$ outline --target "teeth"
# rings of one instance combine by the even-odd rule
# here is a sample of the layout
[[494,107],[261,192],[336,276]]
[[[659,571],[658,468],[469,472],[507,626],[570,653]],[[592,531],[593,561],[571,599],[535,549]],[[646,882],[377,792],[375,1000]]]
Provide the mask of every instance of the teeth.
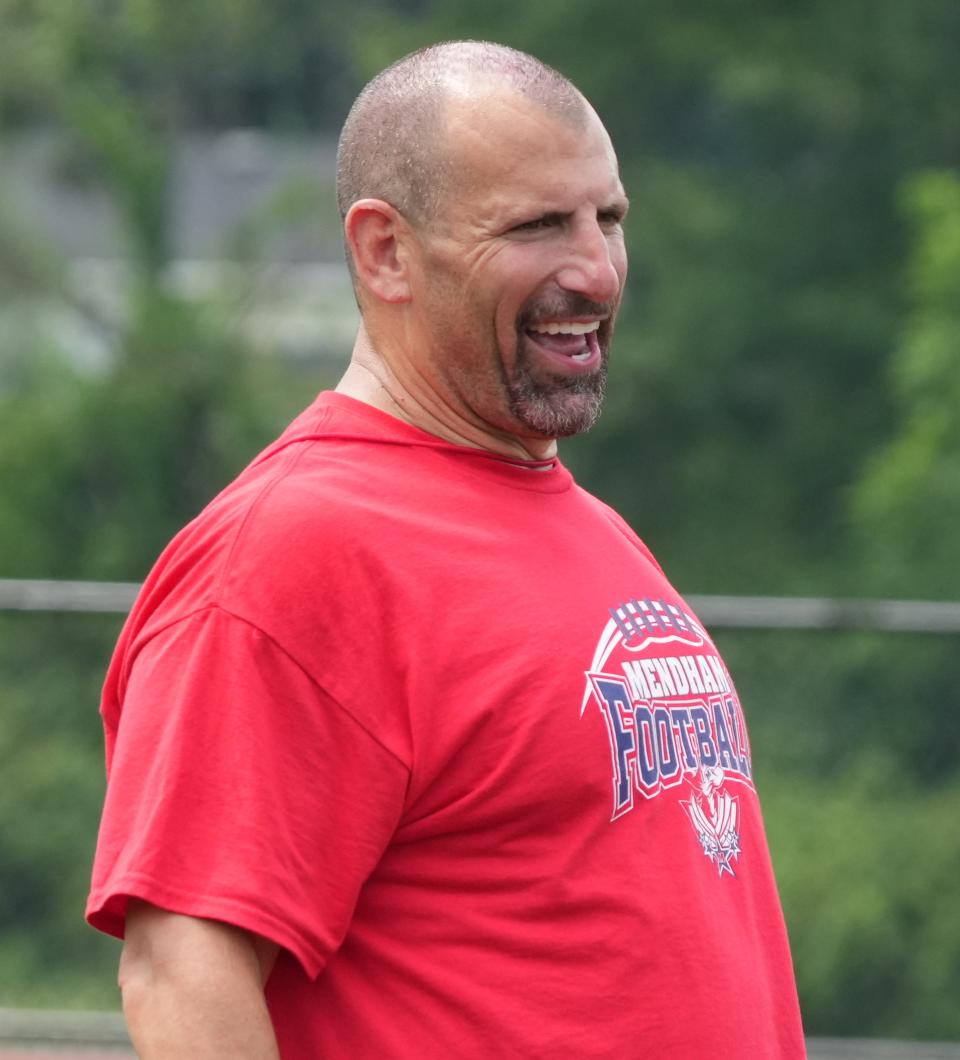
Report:
[[529,330],[537,333],[583,335],[596,331],[600,325],[599,320],[588,324],[554,322],[532,325]]

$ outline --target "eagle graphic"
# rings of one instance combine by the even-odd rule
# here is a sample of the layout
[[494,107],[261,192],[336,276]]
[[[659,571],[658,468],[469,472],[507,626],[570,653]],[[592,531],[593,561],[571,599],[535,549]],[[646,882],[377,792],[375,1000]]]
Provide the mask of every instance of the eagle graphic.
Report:
[[694,792],[689,800],[680,802],[697,834],[704,854],[716,865],[720,876],[726,873],[735,876],[732,862],[737,860],[741,852],[738,827],[739,811],[739,799],[723,790],[724,772],[720,766],[701,766],[699,774],[699,795]]

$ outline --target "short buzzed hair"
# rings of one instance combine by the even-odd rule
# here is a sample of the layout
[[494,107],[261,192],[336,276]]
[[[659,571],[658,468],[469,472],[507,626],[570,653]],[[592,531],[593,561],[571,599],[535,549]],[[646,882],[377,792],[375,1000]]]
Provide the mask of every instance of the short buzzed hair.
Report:
[[337,162],[337,200],[342,219],[360,198],[384,199],[412,221],[423,222],[436,212],[450,176],[443,149],[445,103],[455,89],[475,84],[508,89],[573,122],[580,119],[586,105],[582,94],[558,71],[530,55],[504,45],[475,41],[456,41],[429,46],[400,59],[369,82],[355,102],[345,122],[339,144]]

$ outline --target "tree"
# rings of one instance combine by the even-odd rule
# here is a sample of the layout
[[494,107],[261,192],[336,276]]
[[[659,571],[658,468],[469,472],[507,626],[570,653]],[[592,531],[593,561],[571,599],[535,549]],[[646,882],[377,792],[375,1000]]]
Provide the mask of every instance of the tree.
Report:
[[[4,313],[0,342],[0,577],[141,579],[165,542],[271,438],[287,416],[308,399],[313,377],[284,382],[274,359],[255,353],[241,335],[243,290],[198,302],[180,296],[170,282],[169,173],[172,143],[189,110],[176,74],[187,66],[198,70],[197,53],[183,54],[198,19],[208,36],[229,27],[241,9],[216,0],[193,6],[190,27],[165,5],[142,2],[63,5],[51,0],[0,0],[0,113],[9,126],[38,121],[54,128],[88,175],[108,188],[127,236],[129,278],[118,320],[104,320],[71,289],[57,254],[39,244],[7,206],[0,210],[0,289],[18,299]],[[0,803],[0,828],[8,838],[0,858],[5,900],[0,926],[4,941],[0,972],[2,1004],[109,1004],[114,995],[116,948],[83,928],[82,911],[103,788],[103,751],[96,711],[97,695],[119,621],[87,616],[0,616],[0,764],[6,783]],[[47,324],[67,310],[74,325],[85,321],[109,349],[108,360],[95,371],[81,369]],[[262,216],[243,233],[246,253],[265,229]],[[247,4],[262,23],[267,10]],[[244,37],[251,62],[255,39]]]
[[[585,90],[612,131],[633,205],[627,236],[634,253],[606,412],[594,432],[562,449],[582,480],[623,511],[651,544],[682,591],[956,595],[958,284],[960,280],[960,74],[955,55],[960,9],[946,0],[744,5],[727,0],[490,3],[364,0],[345,21],[333,7],[304,0],[197,0],[189,10],[158,0],[0,0],[0,132],[45,123],[70,138],[75,162],[111,189],[124,221],[133,277],[123,326],[98,320],[67,286],[59,268],[0,207],[0,292],[69,305],[109,338],[114,358],[102,375],[81,374],[23,313],[0,338],[0,575],[140,577],[159,547],[304,399],[239,341],[234,303],[190,304],[167,285],[170,145],[178,129],[231,124],[335,129],[362,80],[411,49],[450,37],[496,38],[551,61]],[[810,1031],[955,1035],[956,933],[945,903],[958,850],[948,823],[957,803],[955,645],[945,640],[764,633],[719,637],[742,690],[794,942]],[[92,705],[113,627],[13,618],[2,625],[2,767],[41,809],[0,867],[17,895],[2,929],[21,975],[83,945],[64,942],[81,896],[79,836],[90,838],[101,773]],[[18,824],[19,801],[0,804],[3,831]],[[79,979],[82,956],[65,961]]]
[[960,594],[960,549],[954,529],[960,522],[960,423],[956,414],[960,403],[960,324],[960,180],[949,171],[921,172],[904,184],[902,201],[913,232],[913,246],[907,269],[910,302],[888,373],[897,405],[891,437],[874,455],[855,496],[855,511],[872,579],[884,592],[915,597],[929,596],[956,599]]

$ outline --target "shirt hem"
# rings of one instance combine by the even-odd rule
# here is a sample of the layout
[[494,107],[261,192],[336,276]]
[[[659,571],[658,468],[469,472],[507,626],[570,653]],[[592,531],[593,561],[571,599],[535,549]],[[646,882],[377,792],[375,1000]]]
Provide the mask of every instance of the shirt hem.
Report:
[[98,888],[89,895],[85,916],[87,923],[96,930],[120,939],[124,938],[127,901],[133,897],[170,912],[198,918],[216,920],[261,936],[289,951],[298,961],[309,978],[315,979],[324,968],[327,958],[318,947],[310,943],[301,935],[291,930],[286,922],[241,898],[204,895],[163,885],[151,876],[128,872],[105,888]]

